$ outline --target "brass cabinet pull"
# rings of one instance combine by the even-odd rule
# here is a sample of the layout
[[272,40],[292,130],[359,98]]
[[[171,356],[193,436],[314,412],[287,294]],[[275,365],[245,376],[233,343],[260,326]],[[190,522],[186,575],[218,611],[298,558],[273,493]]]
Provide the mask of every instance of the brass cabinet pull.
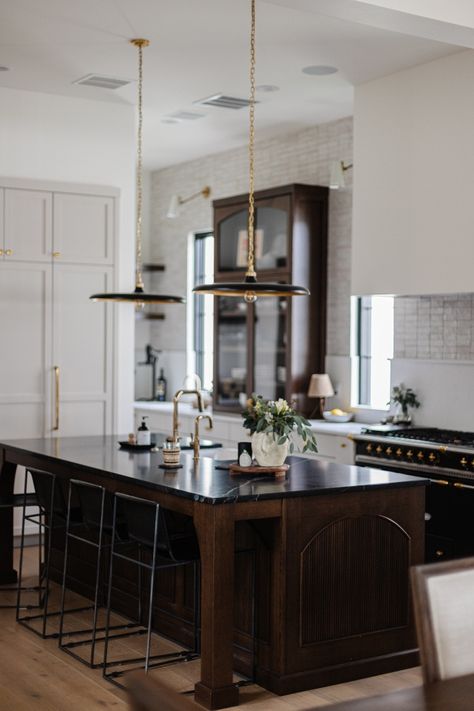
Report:
[[8,250],[4,250],[6,251],[4,252],[6,256],[12,256],[13,252],[11,249],[6,249]]
[[58,251],[54,251],[52,254],[53,258],[59,258],[61,255],[62,254]]
[[55,423],[53,427],[53,431],[59,431],[59,409],[60,387],[60,371],[59,366],[54,366],[55,380]]

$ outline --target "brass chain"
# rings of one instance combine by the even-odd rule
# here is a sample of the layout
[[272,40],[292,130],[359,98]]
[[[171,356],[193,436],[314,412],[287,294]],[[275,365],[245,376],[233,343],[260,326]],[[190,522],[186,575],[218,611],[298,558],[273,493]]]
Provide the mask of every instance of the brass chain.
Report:
[[149,41],[142,39],[130,40],[138,49],[139,60],[138,63],[138,118],[137,135],[136,196],[136,270],[135,289],[144,289],[142,274],[142,133],[143,117],[142,96],[143,74],[143,47],[148,46]]
[[251,25],[250,48],[250,86],[249,109],[249,203],[248,226],[248,265],[246,276],[256,277],[255,266],[255,234],[254,225],[255,217],[254,194],[255,157],[254,153],[255,131],[255,94],[256,90],[255,73],[256,58],[255,39],[256,12],[255,10],[256,0],[251,0]]

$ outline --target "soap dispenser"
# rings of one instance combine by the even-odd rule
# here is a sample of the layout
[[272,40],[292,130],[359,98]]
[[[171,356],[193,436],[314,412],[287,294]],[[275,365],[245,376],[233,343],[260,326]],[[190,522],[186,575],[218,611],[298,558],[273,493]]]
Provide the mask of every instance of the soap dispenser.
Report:
[[151,439],[150,431],[147,426],[145,420],[149,418],[143,415],[141,424],[137,431],[137,445],[142,446],[150,445]]

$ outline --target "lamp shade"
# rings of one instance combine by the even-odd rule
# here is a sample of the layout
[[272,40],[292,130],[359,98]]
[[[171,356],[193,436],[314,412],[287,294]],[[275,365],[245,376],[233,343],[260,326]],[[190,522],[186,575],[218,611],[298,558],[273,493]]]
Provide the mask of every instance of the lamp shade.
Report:
[[169,206],[167,213],[167,218],[173,219],[179,216],[180,203],[180,199],[178,195],[174,194],[171,198]]
[[328,374],[313,374],[311,377],[308,390],[308,397],[318,397],[323,398],[332,396],[335,394],[330,378]]

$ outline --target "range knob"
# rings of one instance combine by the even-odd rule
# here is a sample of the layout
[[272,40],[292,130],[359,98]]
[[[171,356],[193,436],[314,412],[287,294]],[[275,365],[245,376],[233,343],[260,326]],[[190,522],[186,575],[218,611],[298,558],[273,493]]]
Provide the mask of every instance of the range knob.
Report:
[[474,469],[474,459],[472,460],[471,461],[471,465]]
[[379,454],[381,453],[383,449],[381,445],[378,445],[376,449],[376,453]]
[[387,447],[386,452],[386,453],[389,457],[391,455],[393,450],[392,449],[391,447]]
[[428,457],[430,461],[431,462],[435,462],[437,459],[436,455],[432,452],[431,452]]
[[417,454],[417,458],[421,461],[424,459],[424,455],[423,451],[419,451]]
[[468,462],[467,463],[467,459],[468,458],[464,457],[460,460],[460,464],[463,466],[466,466]]
[[412,458],[413,456],[413,452],[410,448],[406,453],[408,458]]
[[402,454],[402,452],[401,448],[399,448],[396,450],[396,454],[399,458]]
[[369,443],[366,447],[366,451],[369,453],[371,452],[373,447],[371,446],[373,445]]

